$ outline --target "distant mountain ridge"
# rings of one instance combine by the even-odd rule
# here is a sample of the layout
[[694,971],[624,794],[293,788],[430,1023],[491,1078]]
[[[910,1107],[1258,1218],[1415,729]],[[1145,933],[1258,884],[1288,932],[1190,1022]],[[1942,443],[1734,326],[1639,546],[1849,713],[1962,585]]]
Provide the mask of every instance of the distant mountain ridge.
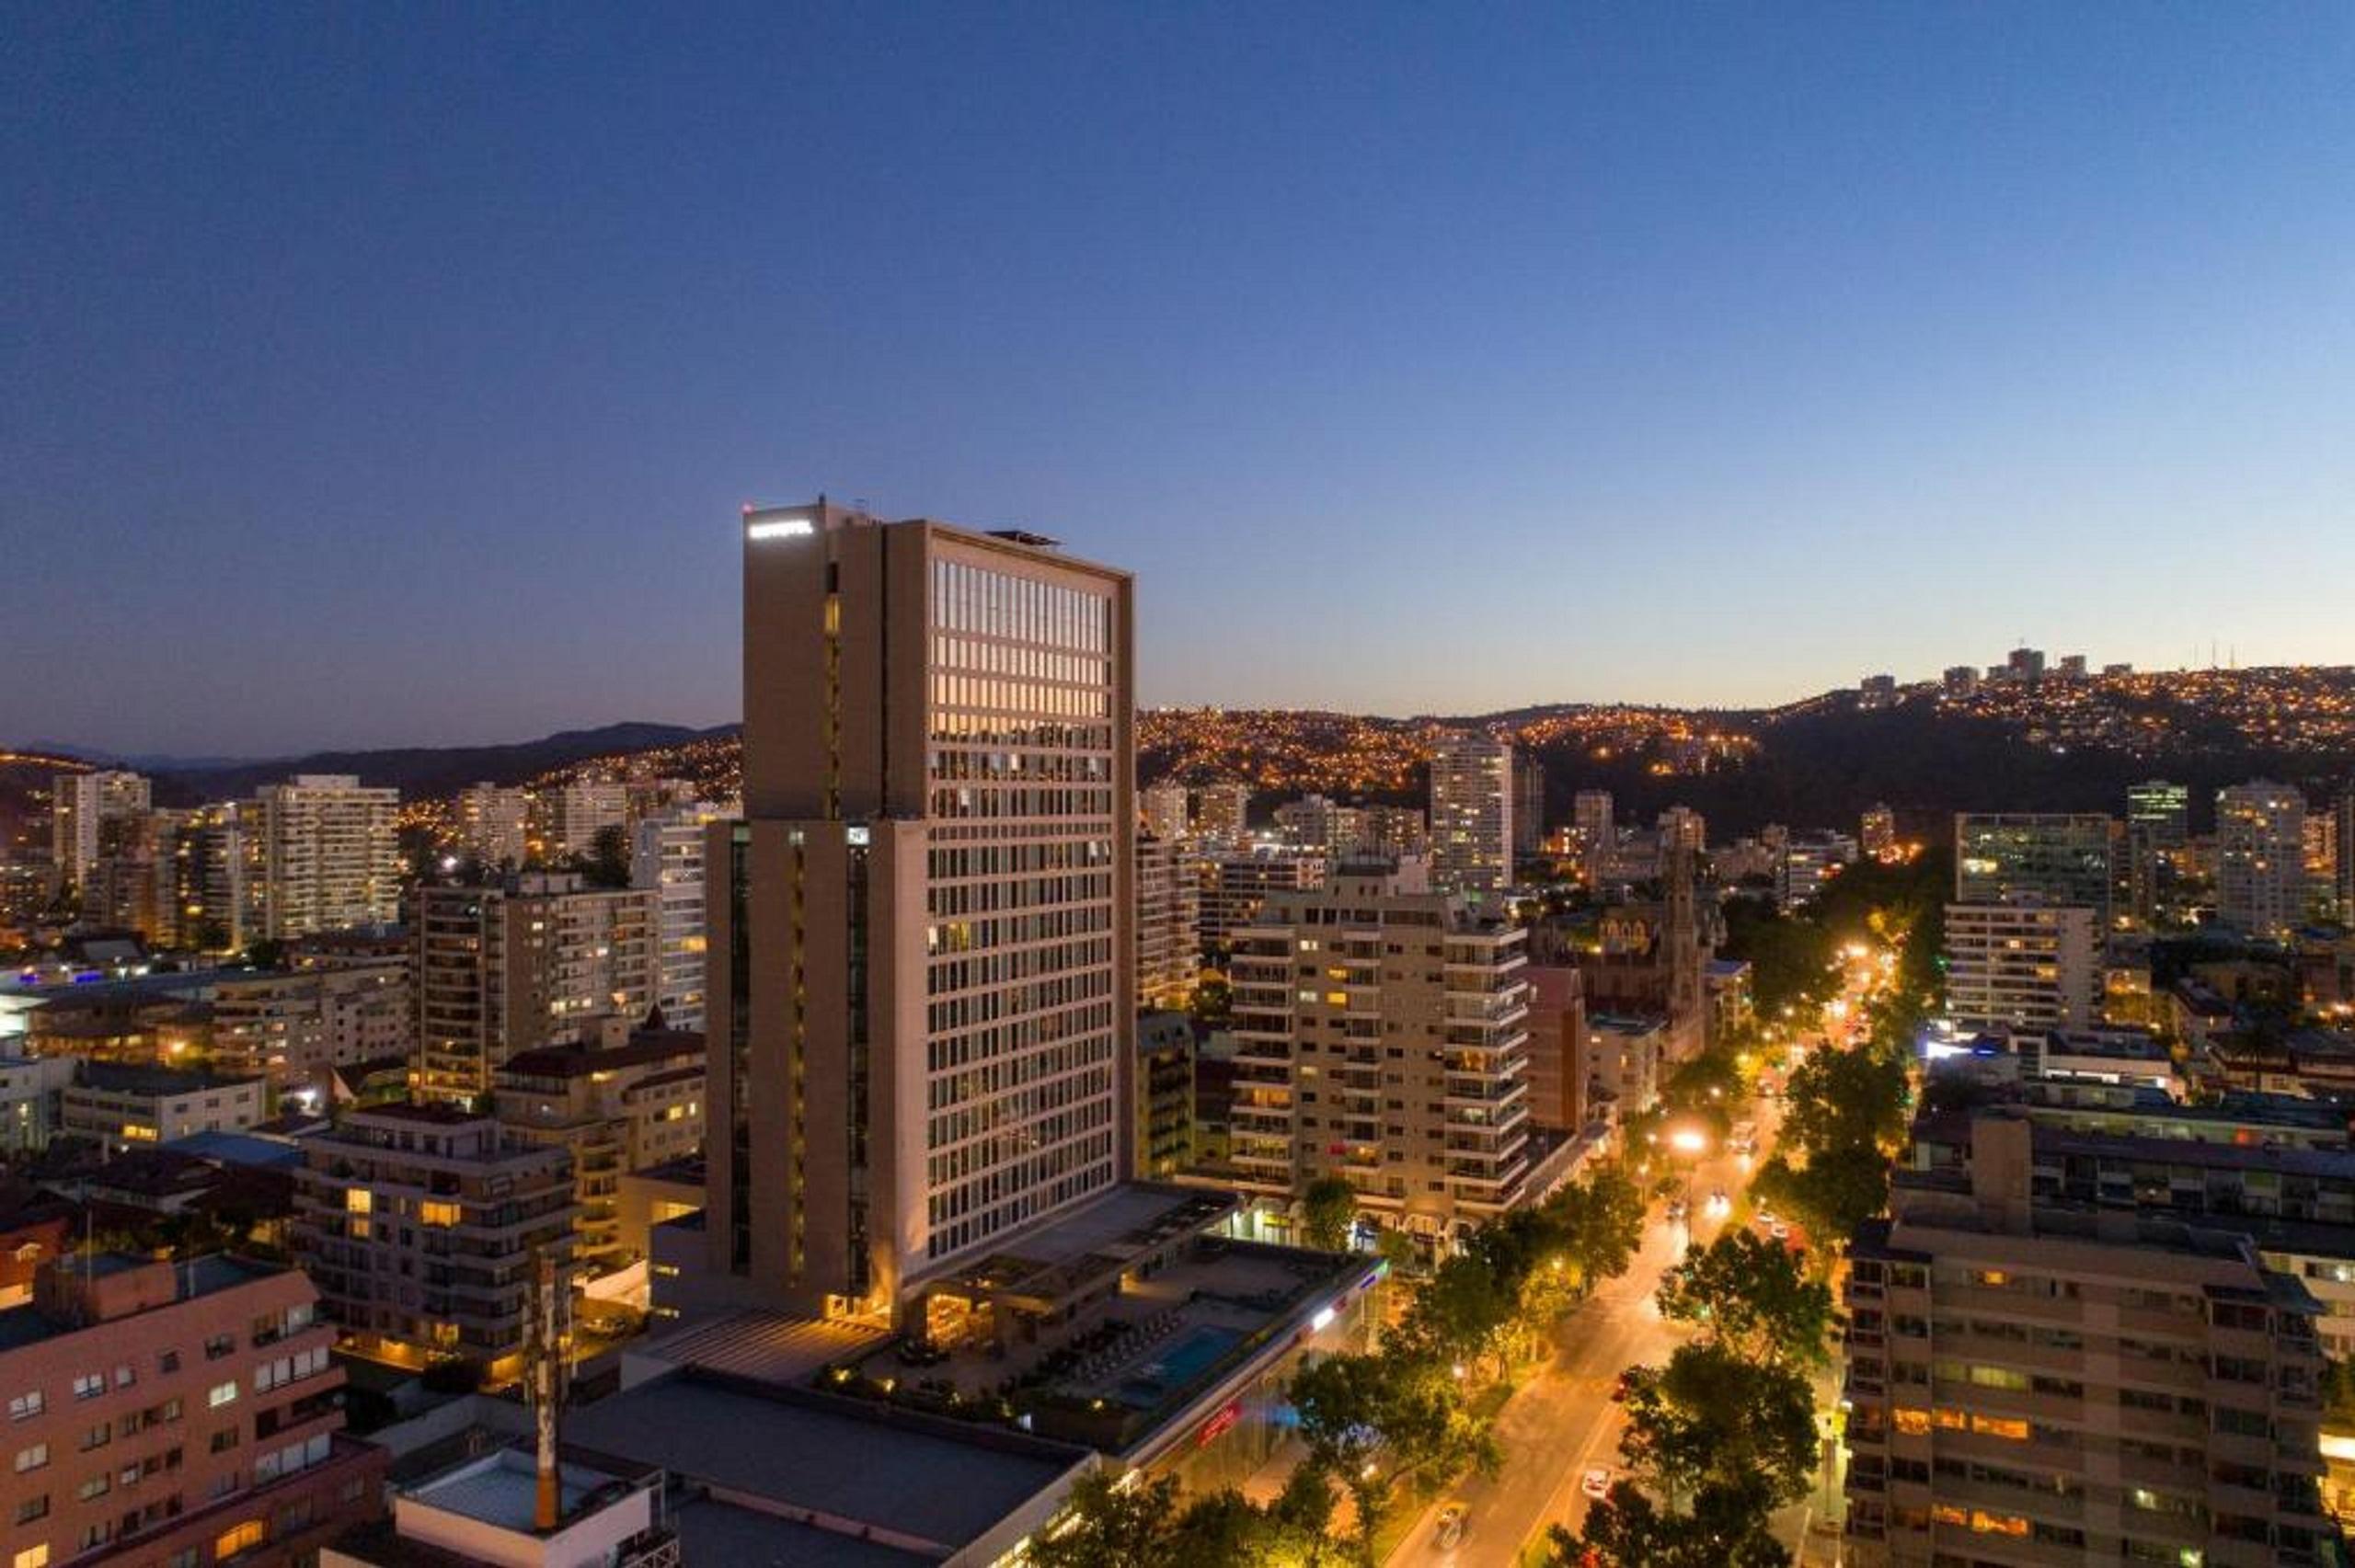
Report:
[[426,747],[317,752],[293,758],[162,772],[155,776],[159,804],[187,805],[250,795],[258,786],[300,773],[351,773],[367,785],[399,787],[405,798],[444,798],[477,782],[516,784],[595,758],[646,751],[734,735],[738,727],[730,724],[706,729],[654,722],[634,721],[558,732],[532,741],[454,748]]

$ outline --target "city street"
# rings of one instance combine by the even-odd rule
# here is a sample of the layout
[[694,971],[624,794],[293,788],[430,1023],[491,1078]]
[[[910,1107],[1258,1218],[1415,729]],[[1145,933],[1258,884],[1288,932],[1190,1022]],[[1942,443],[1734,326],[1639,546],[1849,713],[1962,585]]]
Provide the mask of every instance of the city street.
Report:
[[[1662,1362],[1689,1331],[1662,1319],[1652,1300],[1661,1273],[1681,1258],[1688,1239],[1706,1243],[1725,1221],[1700,1212],[1710,1191],[1720,1189],[1738,1201],[1751,1168],[1721,1149],[1703,1158],[1693,1173],[1695,1230],[1666,1221],[1663,1204],[1653,1206],[1641,1251],[1626,1273],[1603,1286],[1556,1332],[1556,1357],[1530,1374],[1499,1417],[1496,1430],[1505,1459],[1495,1478],[1469,1477],[1427,1509],[1388,1560],[1395,1564],[1442,1563],[1455,1568],[1513,1568],[1525,1543],[1554,1523],[1579,1528],[1589,1504],[1580,1486],[1588,1470],[1603,1466],[1617,1476],[1621,1409],[1610,1397],[1620,1373],[1628,1367]],[[1451,1551],[1435,1548],[1433,1533],[1438,1507],[1452,1499],[1468,1505],[1468,1527],[1463,1541]],[[1762,1102],[1755,1113],[1761,1159],[1771,1150],[1780,1115],[1777,1102]]]

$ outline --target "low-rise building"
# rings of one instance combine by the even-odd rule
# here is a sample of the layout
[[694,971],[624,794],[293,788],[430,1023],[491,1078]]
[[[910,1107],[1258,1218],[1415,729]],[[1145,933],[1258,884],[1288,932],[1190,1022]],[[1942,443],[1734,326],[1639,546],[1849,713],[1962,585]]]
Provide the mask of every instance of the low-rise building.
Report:
[[304,1165],[295,1173],[297,1214],[289,1237],[296,1257],[317,1285],[326,1310],[342,1328],[348,1349],[413,1367],[440,1356],[477,1361],[494,1379],[512,1375],[524,1345],[534,1259],[551,1249],[569,1271],[575,1207],[569,1157],[562,1147],[531,1148],[505,1135],[495,1118],[442,1105],[389,1105],[349,1112],[338,1128],[303,1139]]
[[113,1150],[152,1145],[202,1132],[236,1132],[255,1127],[268,1116],[266,1084],[259,1078],[232,1078],[211,1073],[95,1061],[82,1063],[61,1096],[61,1131],[90,1138]]
[[62,1127],[63,1092],[73,1080],[77,1064],[73,1059],[60,1057],[40,1058],[0,1057],[0,1156],[17,1157],[40,1152]]
[[342,1371],[330,1357],[332,1333],[316,1314],[317,1292],[300,1272],[217,1255],[175,1263],[121,1253],[52,1262],[37,1276],[32,1301],[0,1310],[0,1387],[10,1405],[0,1440],[14,1455],[0,1541],[17,1568],[70,1562],[132,1565],[229,1562],[282,1565],[304,1562],[330,1537],[379,1513],[384,1455],[342,1436]]
[[2024,1038],[2019,1046],[2028,1075],[2043,1079],[2142,1086],[2160,1090],[2173,1099],[2184,1099],[2187,1088],[2167,1047],[2148,1031],[2119,1028],[2057,1029]]

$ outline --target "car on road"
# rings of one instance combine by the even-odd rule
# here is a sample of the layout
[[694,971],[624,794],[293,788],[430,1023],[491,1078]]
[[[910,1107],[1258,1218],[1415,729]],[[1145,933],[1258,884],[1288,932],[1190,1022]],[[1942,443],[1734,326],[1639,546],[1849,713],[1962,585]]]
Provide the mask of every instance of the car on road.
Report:
[[1444,1505],[1438,1514],[1434,1528],[1433,1541],[1435,1548],[1443,1551],[1453,1550],[1463,1541],[1468,1527],[1468,1505],[1460,1501],[1453,1501]]
[[1690,1209],[1685,1200],[1682,1198],[1670,1200],[1665,1211],[1667,1220],[1672,1223],[1683,1222],[1688,1217]]
[[1598,1501],[1603,1499],[1609,1492],[1612,1478],[1610,1471],[1604,1467],[1593,1467],[1585,1471],[1580,1482],[1580,1490],[1588,1498]]
[[1721,1188],[1710,1193],[1705,1206],[1705,1213],[1714,1217],[1720,1217],[1729,1212],[1730,1205],[1728,1194]]

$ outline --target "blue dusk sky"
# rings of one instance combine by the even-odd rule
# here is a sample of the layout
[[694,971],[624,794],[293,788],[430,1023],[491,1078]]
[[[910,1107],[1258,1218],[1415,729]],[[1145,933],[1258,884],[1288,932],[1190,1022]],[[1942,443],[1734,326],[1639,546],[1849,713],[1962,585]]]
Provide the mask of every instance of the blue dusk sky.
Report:
[[2243,663],[2355,659],[2355,7],[2338,4],[1589,6],[129,6],[9,3],[0,59],[0,537],[10,569],[0,737],[209,754],[503,739],[626,717],[717,723],[738,712],[738,508],[827,493],[891,514],[1036,528],[1139,576],[1143,700],[1459,713],[1554,699],[1772,704],[1884,670],[1913,678],[2032,644],[2155,668],[2230,647]]

